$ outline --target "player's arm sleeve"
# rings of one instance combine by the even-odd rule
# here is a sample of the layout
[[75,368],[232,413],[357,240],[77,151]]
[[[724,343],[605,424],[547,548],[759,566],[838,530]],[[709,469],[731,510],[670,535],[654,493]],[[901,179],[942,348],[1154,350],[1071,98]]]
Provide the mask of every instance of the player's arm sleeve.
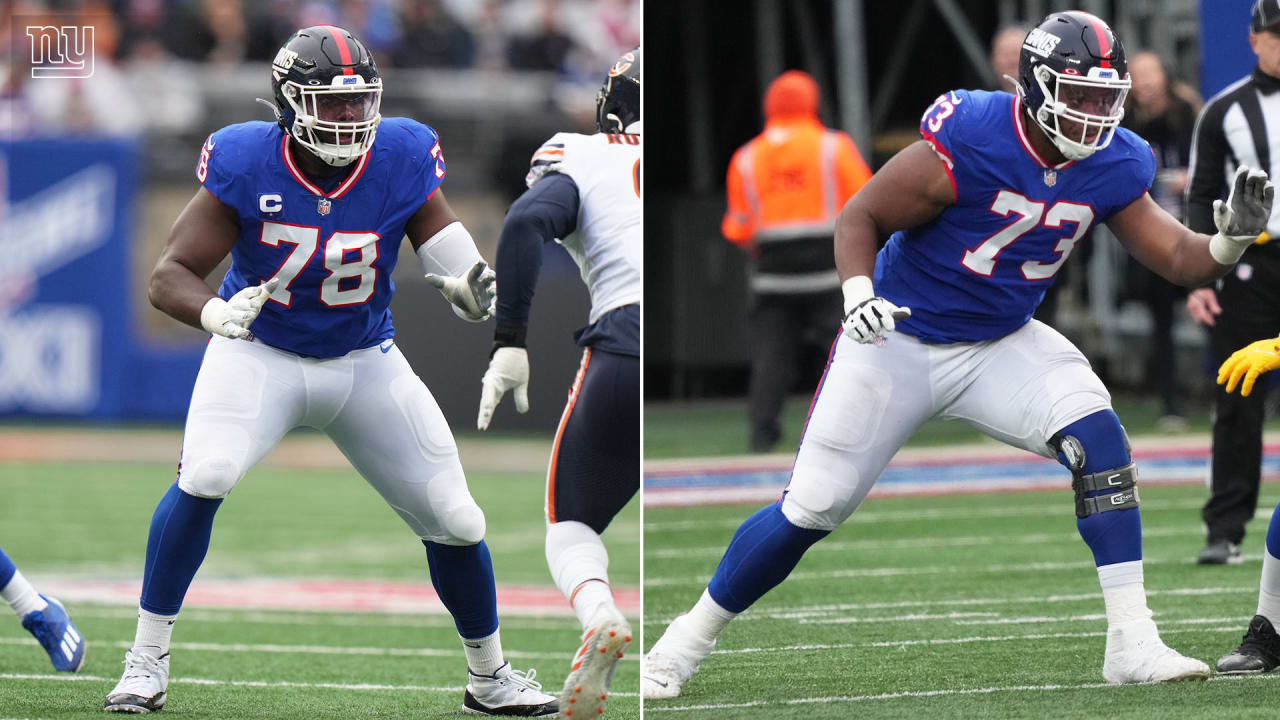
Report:
[[845,202],[868,182],[873,174],[863,159],[851,138],[846,133],[838,133],[837,168],[840,189],[839,206],[843,206]]
[[963,161],[963,155],[968,144],[964,137],[965,118],[973,101],[965,90],[955,90],[940,95],[922,115],[919,128],[922,138],[928,143],[944,166],[953,186],[955,198],[958,203],[965,189],[964,184],[957,182],[956,164]]
[[1225,158],[1229,152],[1222,126],[1227,103],[1218,102],[1207,105],[1198,117],[1193,131],[1188,183],[1186,192],[1187,226],[1195,232],[1210,234],[1216,232],[1212,212],[1213,201],[1224,197],[1226,188]]
[[507,212],[498,241],[496,264],[498,294],[496,306],[497,318],[495,337],[500,344],[523,346],[530,308],[542,262],[543,245],[559,238],[564,238],[576,229],[580,203],[578,187],[570,177],[561,173],[548,173],[515,201]]
[[743,174],[751,171],[746,162],[748,156],[745,148],[740,148],[734,155],[728,168],[726,180],[727,208],[722,221],[722,234],[730,241],[742,247],[748,247],[754,234],[754,222],[747,191],[747,181]]
[[195,172],[196,178],[208,192],[225,204],[231,204],[232,179],[235,175],[234,169],[228,166],[235,160],[235,150],[228,146],[230,142],[221,130],[210,135],[202,146],[196,163]]

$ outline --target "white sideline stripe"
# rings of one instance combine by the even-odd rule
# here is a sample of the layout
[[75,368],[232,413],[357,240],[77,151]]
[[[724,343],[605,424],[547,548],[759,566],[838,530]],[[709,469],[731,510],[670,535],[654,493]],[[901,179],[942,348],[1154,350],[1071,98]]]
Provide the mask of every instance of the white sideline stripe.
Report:
[[[1095,564],[1091,560],[1029,563],[1004,563],[980,565],[959,565],[899,567],[857,568],[792,572],[787,580],[824,580],[836,578],[878,578],[887,577],[989,573],[1013,573],[1031,571],[1067,571],[1081,569],[1095,569]],[[645,588],[694,584],[705,585],[709,578],[705,576],[645,577]],[[1183,558],[1147,558],[1142,559],[1145,566],[1185,563]],[[1244,556],[1245,560],[1261,562],[1261,552]]]
[[[812,644],[766,647],[754,647],[716,650],[712,651],[711,655],[730,655],[862,648],[903,647],[922,645],[941,645],[1052,639],[1069,639],[1105,637],[1107,631],[1084,631],[1080,632],[1046,633],[1035,633],[999,636],[975,636],[960,638],[934,638],[853,643]],[[1161,636],[1194,632],[1219,632],[1239,634],[1244,627],[1243,621],[1239,624],[1217,627],[1208,627],[1161,629]]]
[[[454,628],[454,620],[449,616],[372,615],[362,611],[313,611],[311,615],[285,610],[258,609],[242,611],[195,608],[183,608],[180,616],[186,622],[234,623],[255,623],[279,625],[302,625],[395,628]],[[78,605],[75,612],[75,618],[118,619],[137,619],[137,608],[103,605]],[[573,632],[579,631],[575,617],[566,617],[559,621],[554,618],[522,617],[520,621],[520,631],[544,631],[561,633],[571,628]]]
[[[1007,692],[1043,692],[1063,690],[1115,689],[1147,684],[1115,685],[1104,683],[1086,683],[1078,684],[1026,685],[1018,686],[911,691],[855,696],[835,696],[753,701],[748,702],[675,706],[652,705],[646,704],[644,713],[675,712],[695,710],[704,711],[777,705],[781,706],[811,704],[847,703],[907,698],[989,694]],[[1209,678],[1206,682],[1249,682],[1280,679],[1280,673],[1271,673],[1264,675],[1242,676],[1228,676],[1216,675]]]
[[[1076,532],[1034,533],[1019,535],[988,534],[977,536],[944,536],[934,535],[875,540],[843,540],[816,543],[806,553],[919,549],[1003,545],[1044,544],[1079,541],[1080,537]],[[649,553],[652,557],[662,559],[707,556],[720,557],[725,551],[725,545],[720,545],[686,548],[664,548]],[[1144,529],[1143,538],[1192,536],[1203,537],[1204,531],[1199,527],[1188,524],[1184,526]]]
[[[958,620],[952,624],[962,626],[1028,624],[1032,623],[1039,624],[1071,622],[1080,622],[1104,620],[1106,617],[1105,613],[1090,614],[1056,617],[1048,616],[1030,616],[990,619]],[[1205,618],[1168,619],[1157,612],[1155,615],[1161,626],[1181,624],[1218,624],[1232,622],[1240,622],[1246,627],[1252,616]],[[823,620],[802,620],[801,623],[822,624]]]
[[[916,608],[939,606],[976,606],[1012,605],[1072,602],[1102,599],[1100,591],[1084,594],[982,598],[968,598],[907,600],[887,602],[848,603],[772,608],[753,608],[736,618],[737,623],[746,620],[796,620],[811,617],[829,615],[847,611]],[[1147,589],[1147,596],[1185,596],[1238,595],[1257,592],[1257,586],[1235,586],[1214,588],[1192,587],[1160,590]],[[655,623],[669,624],[676,616],[646,620]]]
[[[308,645],[214,643],[179,642],[171,644],[172,650],[187,651],[283,653],[288,654],[428,657],[463,657],[463,649],[416,648],[347,647]],[[511,658],[539,658],[558,659],[570,657],[570,652],[557,653],[504,650],[504,656]],[[0,638],[0,645],[38,645],[35,639],[16,637]],[[127,650],[133,646],[133,641],[112,641],[109,646]],[[626,661],[639,661],[639,653],[621,658]]]
[[[1000,505],[973,507],[938,508],[917,510],[890,510],[858,509],[845,524],[853,524],[885,522],[898,522],[941,519],[959,519],[1069,515],[1074,514],[1069,491],[1062,502],[1025,505]],[[741,518],[707,522],[694,520],[644,522],[645,533],[677,532],[712,529],[736,529],[749,514],[744,512]],[[1202,508],[1204,499],[1175,501],[1143,501],[1141,508],[1143,512],[1177,511]],[[1254,518],[1269,517],[1277,499],[1259,500],[1259,509]]]
[[[438,686],[398,685],[367,683],[317,683],[290,681],[255,681],[223,680],[179,677],[170,679],[169,684],[181,684],[267,688],[316,688],[361,691],[414,691],[437,692],[460,692],[464,690],[464,686]],[[109,682],[116,679],[89,675],[0,673],[0,679]],[[638,697],[638,692],[609,692],[612,697]]]

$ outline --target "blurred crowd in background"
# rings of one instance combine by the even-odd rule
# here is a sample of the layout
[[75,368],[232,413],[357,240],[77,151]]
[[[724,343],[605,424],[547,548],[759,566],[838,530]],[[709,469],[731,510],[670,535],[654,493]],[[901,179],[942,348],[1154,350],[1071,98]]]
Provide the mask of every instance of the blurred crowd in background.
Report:
[[[3,127],[20,136],[33,133],[100,132],[129,135],[149,130],[180,131],[200,126],[211,97],[199,91],[198,75],[211,72],[236,76],[242,64],[267,64],[291,32],[301,27],[330,23],[350,30],[370,48],[381,70],[422,69],[506,73],[543,73],[569,85],[597,86],[619,51],[639,44],[639,0],[342,0],[334,3],[303,0],[46,0],[9,0],[0,4],[14,21],[0,51],[8,66],[2,93]],[[66,24],[93,26],[96,50],[93,83],[31,83],[26,63],[29,41],[22,30],[26,25]],[[567,112],[583,113],[581,99],[565,101]],[[552,98],[581,97],[572,91],[552,94]]]

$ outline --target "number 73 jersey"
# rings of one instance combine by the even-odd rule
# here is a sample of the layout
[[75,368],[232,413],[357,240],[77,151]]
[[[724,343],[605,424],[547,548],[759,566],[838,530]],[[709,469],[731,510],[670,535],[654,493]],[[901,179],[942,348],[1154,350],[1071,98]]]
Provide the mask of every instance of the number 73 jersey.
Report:
[[1110,144],[1083,160],[1049,166],[1030,144],[1021,100],[1005,92],[955,91],[941,95],[922,117],[920,130],[945,167],[955,189],[955,202],[928,224],[894,234],[877,256],[874,282],[877,294],[912,309],[912,317],[898,323],[896,329],[929,343],[977,342],[1005,336],[1027,323],[1070,252],[1095,223],[1103,222],[1148,191],[1154,178],[1154,157],[1147,143],[1129,130],[1118,128]]
[[435,131],[407,118],[382,118],[373,147],[349,169],[320,184],[300,171],[289,151],[286,136],[276,123],[252,122],[229,126],[211,134],[201,152],[195,173],[205,189],[237,213],[240,231],[231,253],[232,263],[217,293],[226,300],[243,288],[278,276],[279,285],[250,329],[257,339],[268,345],[311,357],[335,357],[382,342],[395,335],[389,305],[394,289],[391,279],[408,220],[442,183],[446,168]]

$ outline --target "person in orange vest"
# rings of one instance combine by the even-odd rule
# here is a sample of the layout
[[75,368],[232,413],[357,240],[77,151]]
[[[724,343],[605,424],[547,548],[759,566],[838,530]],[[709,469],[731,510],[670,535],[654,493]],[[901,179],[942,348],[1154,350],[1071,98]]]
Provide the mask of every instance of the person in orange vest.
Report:
[[765,129],[735,152],[727,173],[728,207],[722,222],[722,234],[751,255],[751,289],[755,299],[750,315],[752,367],[749,396],[752,451],[769,451],[780,438],[778,418],[785,397],[799,370],[802,347],[815,330],[824,340],[829,331],[838,331],[842,302],[835,268],[833,239],[835,218],[847,200],[869,180],[871,173],[848,134],[824,127],[818,119],[819,88],[809,74],[794,70],[783,73],[769,86],[764,101]]

